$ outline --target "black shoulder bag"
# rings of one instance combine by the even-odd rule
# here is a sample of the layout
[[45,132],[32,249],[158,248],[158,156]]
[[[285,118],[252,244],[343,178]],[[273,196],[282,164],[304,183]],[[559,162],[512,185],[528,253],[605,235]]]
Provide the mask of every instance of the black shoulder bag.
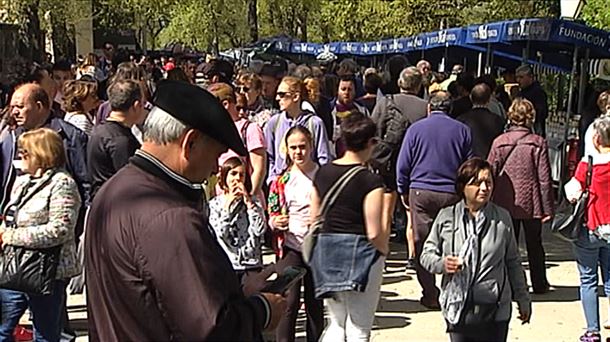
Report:
[[590,187],[592,180],[593,159],[592,156],[588,156],[588,163],[585,184],[585,190],[579,199],[573,204],[564,199],[563,203],[558,208],[552,223],[551,228],[552,232],[562,239],[570,241],[576,241],[579,237],[583,223],[586,223],[586,209],[589,199]]
[[[3,245],[0,257],[0,288],[18,291],[33,295],[48,295],[52,293],[61,249],[61,245],[48,248],[37,249],[10,245]],[[23,198],[28,188],[26,185],[20,194],[16,203],[26,203],[37,191],[37,189]],[[13,211],[12,216],[16,219],[18,209],[17,205],[10,205],[6,212]],[[40,189],[50,181],[53,175],[41,184],[36,187]],[[18,229],[13,221],[8,229]]]

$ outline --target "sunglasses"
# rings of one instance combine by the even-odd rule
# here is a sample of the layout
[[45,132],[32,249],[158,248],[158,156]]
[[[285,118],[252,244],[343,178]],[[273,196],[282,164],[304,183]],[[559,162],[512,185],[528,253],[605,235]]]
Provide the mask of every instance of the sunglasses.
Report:
[[284,98],[290,95],[292,93],[288,92],[277,92],[277,96],[281,97],[279,98]]
[[238,89],[238,91],[242,93],[246,93],[249,92],[250,88],[245,86],[240,86]]

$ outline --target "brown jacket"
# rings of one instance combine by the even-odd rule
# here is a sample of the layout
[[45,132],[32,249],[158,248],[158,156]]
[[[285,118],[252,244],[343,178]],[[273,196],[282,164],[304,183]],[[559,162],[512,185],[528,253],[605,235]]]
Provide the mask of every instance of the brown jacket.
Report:
[[[493,141],[488,160],[494,168],[495,180],[495,187],[492,201],[500,206],[506,208],[514,219],[540,219],[554,212],[551,174],[547,143],[542,137],[532,133],[525,127],[512,127]],[[516,145],[515,149],[511,150]]]
[[266,302],[259,297],[245,297],[229,260],[208,227],[202,199],[203,193],[168,172],[140,152],[121,170],[102,187],[96,196],[89,214],[86,238],[86,266],[89,333],[90,341],[251,341],[259,337],[267,318]]

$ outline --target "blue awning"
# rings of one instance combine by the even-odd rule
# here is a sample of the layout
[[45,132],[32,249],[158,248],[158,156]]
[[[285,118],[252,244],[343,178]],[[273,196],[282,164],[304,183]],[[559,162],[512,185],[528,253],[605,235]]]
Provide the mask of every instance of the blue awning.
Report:
[[494,55],[514,59],[522,58],[522,49],[528,44],[530,50],[528,60],[564,70],[569,69],[571,55],[576,46],[589,49],[591,58],[610,58],[610,33],[572,21],[546,18],[530,18],[524,19],[502,21],[425,33],[410,37],[383,40],[371,42],[334,42],[325,44],[279,40],[274,45],[272,49],[280,53],[317,55],[325,51],[340,55],[349,55],[366,57],[371,56],[393,54],[405,54],[433,49],[457,47],[481,51],[480,46],[492,48]]

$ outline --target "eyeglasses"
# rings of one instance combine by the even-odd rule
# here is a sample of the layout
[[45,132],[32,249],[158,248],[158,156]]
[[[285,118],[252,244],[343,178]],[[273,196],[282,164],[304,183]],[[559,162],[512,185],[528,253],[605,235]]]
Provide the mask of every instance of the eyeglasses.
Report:
[[284,98],[291,94],[290,92],[278,92],[276,93],[278,97],[283,98]]
[[242,93],[246,93],[249,92],[250,88],[245,86],[240,86],[239,88],[238,86],[238,91]]

